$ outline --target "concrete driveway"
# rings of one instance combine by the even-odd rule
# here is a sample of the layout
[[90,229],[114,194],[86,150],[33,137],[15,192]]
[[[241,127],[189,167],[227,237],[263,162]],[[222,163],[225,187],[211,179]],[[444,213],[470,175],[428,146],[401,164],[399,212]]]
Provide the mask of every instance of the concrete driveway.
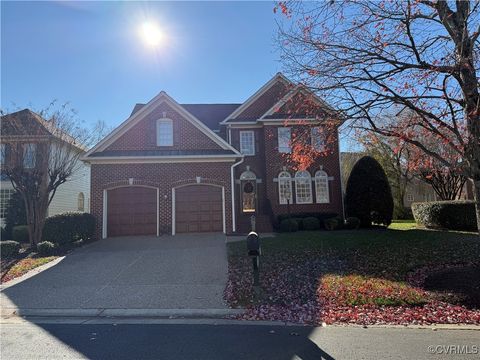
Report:
[[154,237],[128,237],[105,239],[75,251],[56,265],[20,283],[3,289],[1,293],[1,305],[3,310],[11,308],[28,309],[225,309],[223,294],[227,278],[227,263],[225,239],[224,234],[189,234],[185,235]]

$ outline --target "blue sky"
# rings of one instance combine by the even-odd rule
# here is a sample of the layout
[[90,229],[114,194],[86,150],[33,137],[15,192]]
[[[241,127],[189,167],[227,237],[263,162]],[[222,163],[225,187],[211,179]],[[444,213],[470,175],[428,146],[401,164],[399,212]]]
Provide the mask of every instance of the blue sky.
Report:
[[[55,98],[61,103],[69,101],[82,120],[92,124],[101,119],[111,126],[115,126],[127,118],[135,102],[146,102],[163,89],[181,103],[242,102],[280,70],[279,55],[275,50],[276,21],[282,17],[273,13],[274,2],[157,2],[153,3],[131,2],[100,2],[70,3],[63,1],[49,2],[1,2],[1,104],[3,109],[11,110],[27,107],[38,109],[44,108]],[[138,29],[144,21],[155,21],[165,34],[165,41],[156,49],[148,48],[140,39]]]

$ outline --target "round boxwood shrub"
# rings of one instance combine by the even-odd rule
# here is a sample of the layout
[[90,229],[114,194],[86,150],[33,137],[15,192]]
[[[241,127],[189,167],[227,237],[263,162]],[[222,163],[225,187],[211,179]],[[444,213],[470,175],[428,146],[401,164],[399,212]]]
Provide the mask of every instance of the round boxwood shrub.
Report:
[[313,217],[308,217],[303,219],[303,229],[306,230],[316,230],[320,229],[320,222],[317,218]]
[[348,229],[358,229],[360,226],[360,219],[359,219],[356,217],[347,217],[345,221],[345,227]]
[[13,257],[17,255],[18,255],[19,251],[21,248],[21,246],[19,242],[11,240],[6,240],[8,241],[0,241],[0,250],[1,256],[6,258],[9,257]]
[[412,209],[415,220],[418,225],[430,228],[472,231],[477,231],[477,226],[475,208],[475,203],[472,201],[434,201],[436,202],[414,203],[412,205]]
[[47,218],[44,227],[42,237],[47,240],[59,245],[63,245],[75,242],[82,239],[85,242],[89,241],[93,238],[95,229],[95,219],[92,214],[84,213],[64,213]]
[[280,230],[283,232],[294,232],[298,231],[299,227],[298,226],[298,222],[294,219],[285,219],[281,221],[280,226]]
[[373,158],[369,156],[365,156],[358,161],[354,166],[348,179],[345,198],[345,206],[347,217],[356,217],[360,219],[360,225],[363,227],[370,227],[372,223],[381,224],[387,226],[391,223],[393,215],[394,204],[390,186],[384,171],[379,163]]
[[37,244],[37,250],[39,255],[44,256],[49,256],[54,254],[56,249],[56,247],[54,243],[48,241],[44,241]]
[[324,226],[326,230],[337,230],[341,228],[342,219],[338,217],[334,217],[336,218],[331,218],[324,220]]
[[29,243],[29,237],[28,226],[26,225],[21,225],[13,227],[12,234],[12,239],[20,243]]
[[292,220],[296,221],[298,225],[298,231],[300,231],[304,230],[304,229],[303,225],[304,226],[303,222],[304,220],[303,218],[295,217],[296,218],[292,218]]

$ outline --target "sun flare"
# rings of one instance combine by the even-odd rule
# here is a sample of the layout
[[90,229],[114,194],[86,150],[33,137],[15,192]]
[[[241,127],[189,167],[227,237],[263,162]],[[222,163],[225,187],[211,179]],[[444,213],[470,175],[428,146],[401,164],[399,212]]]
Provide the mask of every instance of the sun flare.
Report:
[[164,37],[164,35],[161,30],[158,26],[157,24],[150,22],[144,22],[141,26],[140,32],[143,42],[147,45],[151,47],[158,47],[161,43]]

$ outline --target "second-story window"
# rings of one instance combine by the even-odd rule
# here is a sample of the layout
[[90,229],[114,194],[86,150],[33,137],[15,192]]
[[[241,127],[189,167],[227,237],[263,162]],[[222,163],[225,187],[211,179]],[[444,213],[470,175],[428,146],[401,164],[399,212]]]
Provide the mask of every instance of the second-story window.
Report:
[[24,168],[34,168],[36,163],[36,144],[32,143],[29,143],[24,145],[23,150],[23,164]]
[[321,152],[325,150],[324,136],[320,127],[312,127],[311,130],[311,144],[314,149],[319,152]]
[[255,142],[254,131],[240,131],[240,152],[244,155],[255,155]]
[[157,120],[157,146],[173,146],[173,125],[172,120],[168,119],[160,119],[162,120]]
[[6,144],[0,144],[0,164],[3,165],[5,164],[6,158]]
[[290,153],[291,151],[291,128],[287,127],[279,127],[278,130],[278,151],[281,153]]

